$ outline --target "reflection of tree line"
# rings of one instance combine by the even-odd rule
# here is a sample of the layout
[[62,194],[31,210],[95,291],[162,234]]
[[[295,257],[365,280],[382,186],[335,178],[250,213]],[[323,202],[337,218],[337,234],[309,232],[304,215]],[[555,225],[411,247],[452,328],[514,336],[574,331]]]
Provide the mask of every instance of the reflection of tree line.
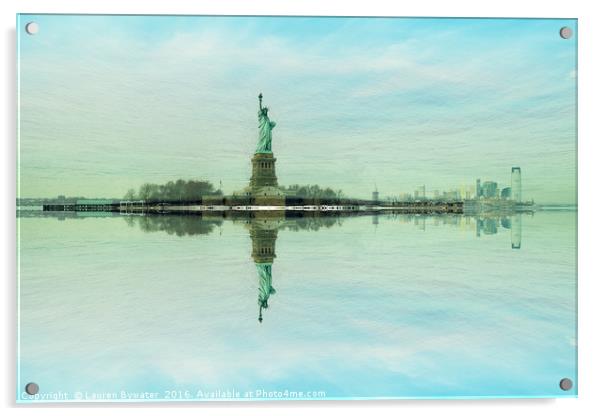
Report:
[[184,215],[129,215],[123,217],[130,226],[138,225],[143,232],[164,232],[181,236],[208,234],[212,232],[227,220],[231,220],[236,223],[248,224],[252,226],[257,223],[277,223],[277,228],[293,231],[316,231],[322,228],[329,228],[343,223],[342,215],[320,215],[312,214],[304,216],[258,216],[252,213],[241,212],[240,214],[236,213],[224,215],[208,214]]
[[330,228],[336,225],[342,225],[343,219],[339,216],[316,216],[310,217],[307,216],[295,218],[290,221],[285,222],[282,228],[293,231],[302,231],[306,230],[311,231],[317,231],[321,228]]
[[280,214],[276,215],[264,215],[247,212],[234,212],[223,215],[218,213],[177,215],[173,214],[125,215],[114,212],[89,211],[91,212],[65,211],[17,210],[17,217],[21,218],[32,217],[57,218],[58,220],[109,217],[122,217],[129,226],[138,226],[143,232],[164,232],[181,236],[208,234],[213,231],[225,221],[230,220],[237,223],[250,224],[256,221],[279,221],[278,228],[294,231],[316,231],[322,228],[329,228],[337,225],[341,225],[346,215],[338,213],[304,213],[292,212],[284,216]]
[[209,220],[200,218],[196,215],[144,215],[140,216],[125,216],[124,218],[129,226],[134,226],[136,223],[143,232],[159,232],[161,231],[179,236],[188,236],[204,234],[209,234],[217,227],[221,226],[224,220],[216,219]]

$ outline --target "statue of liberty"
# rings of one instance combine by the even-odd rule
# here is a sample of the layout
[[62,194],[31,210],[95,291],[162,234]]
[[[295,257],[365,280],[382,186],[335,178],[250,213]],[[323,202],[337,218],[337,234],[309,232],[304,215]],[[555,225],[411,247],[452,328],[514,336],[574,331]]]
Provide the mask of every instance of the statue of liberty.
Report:
[[256,153],[272,153],[271,144],[272,146],[272,131],[276,124],[275,122],[269,120],[268,114],[269,108],[262,106],[262,94],[260,93],[258,97],[259,99],[259,109],[258,113],[259,129],[259,139],[256,150]]
[[272,285],[272,264],[262,263],[256,263],[256,267],[258,272],[259,278],[259,294],[258,298],[259,310],[259,317],[258,319],[260,323],[263,321],[262,314],[262,310],[268,308],[268,300],[270,296],[276,292]]

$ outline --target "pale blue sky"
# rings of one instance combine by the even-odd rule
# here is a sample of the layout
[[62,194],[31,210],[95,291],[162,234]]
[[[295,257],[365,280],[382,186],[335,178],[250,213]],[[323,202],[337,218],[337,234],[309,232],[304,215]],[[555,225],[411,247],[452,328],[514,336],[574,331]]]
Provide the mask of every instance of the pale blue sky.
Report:
[[[477,177],[509,186],[511,165],[523,168],[523,196],[541,203],[571,203],[576,201],[576,20],[341,18],[295,18],[102,16],[22,15],[19,22],[20,108],[20,189],[22,197],[68,195],[119,196],[144,182],[162,182],[179,178],[205,178],[217,184],[222,180],[225,193],[246,187],[250,174],[250,160],[257,138],[257,94],[262,91],[276,125],[273,144],[280,184],[313,183],[342,189],[347,195],[368,197],[375,183],[384,195],[400,195],[426,183],[427,190],[472,187]],[[24,24],[34,20],[41,25],[37,36],[25,35]],[[557,33],[562,25],[574,28],[575,37],[563,41]]]

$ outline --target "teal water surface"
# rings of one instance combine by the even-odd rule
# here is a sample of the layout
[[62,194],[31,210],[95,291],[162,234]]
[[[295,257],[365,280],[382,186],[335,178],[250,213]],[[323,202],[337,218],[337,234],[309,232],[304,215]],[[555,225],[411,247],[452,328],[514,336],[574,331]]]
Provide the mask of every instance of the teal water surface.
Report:
[[[189,217],[64,217],[32,216],[19,218],[19,324],[18,401],[107,400],[321,399],[400,397],[543,397],[576,395],[576,212],[538,212],[532,215],[482,218],[459,216],[368,216],[303,219],[268,218],[236,219]],[[20,392],[29,381],[40,385],[39,396],[32,397]],[[271,283],[260,276],[257,264],[270,264]],[[559,381],[568,376],[575,384],[571,391],[561,391]],[[267,307],[260,308],[260,296],[268,296]],[[270,283],[275,291],[264,290]]]

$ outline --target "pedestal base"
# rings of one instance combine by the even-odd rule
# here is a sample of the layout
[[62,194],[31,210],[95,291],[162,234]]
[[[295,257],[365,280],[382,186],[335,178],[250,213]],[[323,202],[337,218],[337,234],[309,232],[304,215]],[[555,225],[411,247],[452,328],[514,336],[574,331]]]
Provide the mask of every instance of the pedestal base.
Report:
[[264,187],[277,187],[278,185],[275,170],[275,164],[276,160],[272,153],[256,153],[252,159],[252,175],[250,181],[250,187],[254,190]]

